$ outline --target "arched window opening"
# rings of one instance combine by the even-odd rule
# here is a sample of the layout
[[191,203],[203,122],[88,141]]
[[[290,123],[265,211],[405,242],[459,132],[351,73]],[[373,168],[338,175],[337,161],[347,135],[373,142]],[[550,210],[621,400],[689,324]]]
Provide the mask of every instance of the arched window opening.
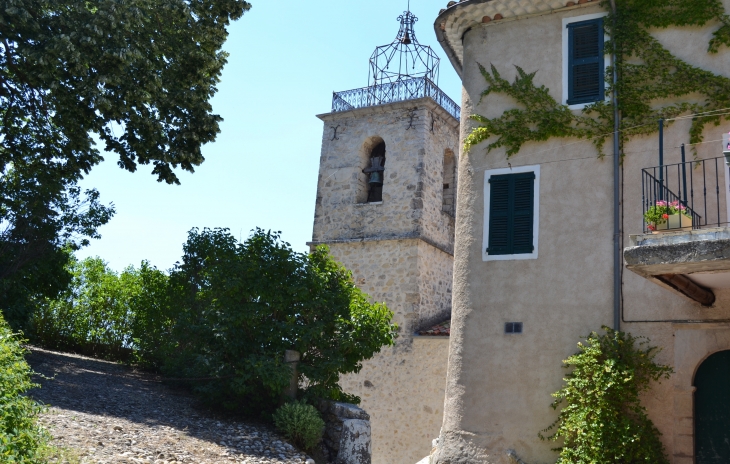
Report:
[[454,153],[450,150],[447,149],[444,154],[443,169],[443,202],[442,211],[452,216],[455,215],[456,180],[456,166]]
[[369,157],[369,162],[367,167],[361,171],[367,175],[368,192],[367,201],[369,203],[382,201],[382,191],[384,180],[384,167],[386,159],[385,155],[386,151],[386,147],[384,142],[379,142],[372,150]]

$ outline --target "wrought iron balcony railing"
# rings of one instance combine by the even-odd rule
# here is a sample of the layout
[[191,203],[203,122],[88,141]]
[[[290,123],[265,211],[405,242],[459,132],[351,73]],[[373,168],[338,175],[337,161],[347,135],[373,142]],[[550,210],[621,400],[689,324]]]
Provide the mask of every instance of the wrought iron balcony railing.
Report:
[[427,78],[421,77],[390,83],[377,85],[335,93],[333,95],[332,112],[338,112],[396,102],[428,97],[432,99],[456,119],[460,120],[460,107],[451,99],[435,84]]
[[677,229],[689,227],[687,223],[691,217],[691,228],[696,229],[707,227],[717,227],[728,223],[727,196],[720,193],[725,191],[725,177],[729,173],[723,157],[691,161],[642,169],[642,205],[644,214],[653,207],[668,205],[684,212],[688,220],[668,221],[660,225],[644,222],[644,232],[648,233],[658,228],[665,230]]

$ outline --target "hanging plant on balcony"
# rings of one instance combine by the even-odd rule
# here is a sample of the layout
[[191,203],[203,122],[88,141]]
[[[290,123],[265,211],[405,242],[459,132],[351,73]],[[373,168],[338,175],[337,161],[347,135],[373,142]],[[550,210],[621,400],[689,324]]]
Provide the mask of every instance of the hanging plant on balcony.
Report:
[[691,228],[692,224],[692,219],[685,206],[678,201],[669,202],[661,200],[648,208],[644,215],[644,219],[647,225],[648,229],[652,231],[674,229]]

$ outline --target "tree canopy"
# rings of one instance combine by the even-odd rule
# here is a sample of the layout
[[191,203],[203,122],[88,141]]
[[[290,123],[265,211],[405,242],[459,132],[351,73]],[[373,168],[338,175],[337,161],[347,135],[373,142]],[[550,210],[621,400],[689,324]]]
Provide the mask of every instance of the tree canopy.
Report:
[[4,308],[27,306],[29,298],[57,293],[71,278],[61,270],[68,259],[62,248],[76,249],[86,244],[113,215],[113,207],[100,204],[97,190],[81,191],[77,182],[104,158],[96,143],[101,140],[104,150],[118,155],[118,166],[133,172],[139,164],[150,165],[159,182],[179,183],[175,169],[191,171],[203,162],[200,146],[215,139],[221,118],[213,113],[210,103],[227,56],[221,48],[227,36],[227,26],[250,8],[250,3],[240,0],[0,0],[0,281],[0,302]]
[[25,160],[37,155],[51,167],[73,180],[102,160],[92,135],[99,136],[107,151],[118,154],[120,167],[134,172],[138,163],[154,165],[153,172],[161,182],[178,183],[173,167],[191,171],[202,162],[201,145],[214,140],[219,128],[220,116],[213,114],[209,100],[214,93],[227,55],[221,48],[227,36],[226,27],[251,7],[241,0],[5,0],[0,3],[0,114],[2,118],[0,156],[5,165],[18,159]]

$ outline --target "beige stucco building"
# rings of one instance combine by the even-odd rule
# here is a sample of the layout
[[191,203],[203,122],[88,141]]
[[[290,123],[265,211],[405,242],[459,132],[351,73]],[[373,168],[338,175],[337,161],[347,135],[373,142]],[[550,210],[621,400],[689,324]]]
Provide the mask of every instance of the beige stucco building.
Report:
[[[631,137],[622,148],[623,162],[616,177],[611,138],[603,149],[607,156],[599,158],[590,140],[558,138],[525,143],[519,152],[508,159],[503,147],[486,154],[486,142],[459,156],[454,259],[453,306],[443,428],[431,462],[440,464],[525,462],[530,464],[555,462],[554,443],[542,442],[537,434],[555,420],[557,413],[550,408],[551,394],[562,386],[562,360],[576,352],[576,343],[587,334],[615,324],[618,315],[621,330],[646,337],[663,349],[657,360],[674,368],[673,377],[656,385],[643,400],[659,431],[672,464],[729,462],[727,444],[710,457],[706,446],[730,441],[730,425],[711,438],[703,428],[709,384],[729,380],[730,318],[730,235],[728,224],[728,171],[718,139],[730,129],[730,122],[704,128],[704,144],[695,145],[698,163],[680,164],[680,145],[689,142],[689,118],[668,123],[664,133],[664,174],[647,168],[659,165],[657,134]],[[599,20],[608,13],[597,1],[533,0],[464,0],[450,3],[435,20],[436,35],[463,81],[461,141],[477,124],[468,117],[474,113],[493,119],[520,104],[498,92],[480,98],[487,85],[477,66],[493,64],[505,79],[514,80],[517,65],[535,75],[534,84],[546,87],[553,98],[578,112],[585,102],[575,103],[570,56],[574,28]],[[730,78],[730,50],[724,46],[717,55],[708,53],[708,43],[721,22],[712,20],[703,26],[649,30],[664,48],[687,63]],[[686,193],[695,215],[695,229],[653,235],[643,220],[644,209],[658,201],[684,201]],[[712,402],[720,424],[730,421],[730,394]],[[516,205],[503,217],[499,196],[508,191]],[[619,233],[614,241],[614,187],[618,185]],[[722,362],[710,376],[700,373],[723,356]],[[500,219],[507,216],[514,229],[502,229]],[[610,65],[610,53],[593,64]],[[617,244],[621,252],[618,269],[615,265]],[[726,12],[730,12],[730,0],[722,0]],[[510,233],[502,244],[500,232]],[[601,92],[596,98],[612,99]]]
[[[451,306],[457,156],[459,141],[459,107],[437,87],[438,58],[431,49],[418,45],[413,28],[414,19],[408,11],[401,18],[401,30],[393,44],[378,48],[371,59],[372,74],[369,87],[336,93],[333,98],[332,112],[318,116],[324,123],[312,245],[327,244],[334,258],[351,270],[356,284],[375,301],[386,303],[400,329],[395,346],[386,348],[365,363],[360,373],[340,379],[343,389],[362,398],[361,406],[371,417],[373,464],[413,463],[429,453],[442,425],[448,350],[448,330],[428,330],[450,320]],[[400,53],[410,53],[409,62],[420,66],[406,70],[398,68]],[[397,56],[393,63],[378,61],[387,56]]]

